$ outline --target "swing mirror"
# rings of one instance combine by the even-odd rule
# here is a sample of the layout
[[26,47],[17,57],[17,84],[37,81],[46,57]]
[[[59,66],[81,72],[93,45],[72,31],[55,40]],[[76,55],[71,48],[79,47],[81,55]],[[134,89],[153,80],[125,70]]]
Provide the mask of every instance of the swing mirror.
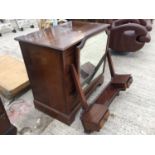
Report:
[[103,74],[103,68],[105,60],[106,49],[107,39],[107,35],[105,31],[104,31],[92,36],[82,41],[80,47],[79,45],[80,53],[80,81],[83,89],[87,87],[92,81],[100,75]]

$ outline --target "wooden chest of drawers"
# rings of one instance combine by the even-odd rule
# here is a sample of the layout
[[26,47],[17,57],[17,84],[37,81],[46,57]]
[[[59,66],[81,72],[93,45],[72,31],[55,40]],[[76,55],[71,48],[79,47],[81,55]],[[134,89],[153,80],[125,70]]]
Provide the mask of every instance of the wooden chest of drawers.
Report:
[[[81,105],[77,99],[77,93],[76,93],[72,75],[70,70],[71,64],[75,65],[77,70],[79,70],[80,60],[80,53],[76,49],[76,48],[82,40],[92,34],[95,34],[104,31],[109,26],[106,24],[93,23],[83,22],[72,22],[72,29],[67,30],[60,27],[54,28],[50,28],[23,36],[16,38],[19,42],[23,56],[31,86],[34,98],[34,103],[36,108],[45,113],[67,124],[71,124],[74,120],[75,116]],[[86,96],[91,93],[102,79],[102,74],[95,83],[91,86],[85,91]]]

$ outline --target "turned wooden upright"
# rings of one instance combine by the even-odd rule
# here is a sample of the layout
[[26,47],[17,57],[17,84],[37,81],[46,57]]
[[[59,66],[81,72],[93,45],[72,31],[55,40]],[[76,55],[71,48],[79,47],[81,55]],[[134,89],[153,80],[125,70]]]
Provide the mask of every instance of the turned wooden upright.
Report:
[[[70,67],[72,63],[77,71],[79,71],[79,58],[79,53],[77,53],[76,47],[80,44],[82,40],[90,35],[104,31],[108,28],[108,24],[91,23],[83,22],[72,22],[72,28],[64,30],[60,27],[50,28],[32,33],[27,35],[16,38],[19,42],[22,52],[27,71],[31,85],[32,90],[34,98],[34,103],[36,108],[50,115],[67,124],[71,124],[73,122],[76,113],[80,107],[79,101],[72,75]],[[96,78],[86,90],[84,90],[85,95],[88,97],[98,84],[101,84],[102,80],[102,74]]]

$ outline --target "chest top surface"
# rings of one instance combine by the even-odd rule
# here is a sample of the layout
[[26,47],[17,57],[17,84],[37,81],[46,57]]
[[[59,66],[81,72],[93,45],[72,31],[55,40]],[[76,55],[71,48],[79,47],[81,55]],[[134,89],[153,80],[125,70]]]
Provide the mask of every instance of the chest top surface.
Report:
[[68,24],[63,24],[59,26],[55,27],[50,27],[50,28],[38,31],[22,36],[15,38],[15,40],[17,40],[20,42],[24,42],[36,45],[47,47],[51,48],[56,50],[63,51],[79,42],[84,38],[90,35],[97,33],[106,29],[109,25],[107,24],[94,23],[84,22],[74,21],[72,22],[68,22]]

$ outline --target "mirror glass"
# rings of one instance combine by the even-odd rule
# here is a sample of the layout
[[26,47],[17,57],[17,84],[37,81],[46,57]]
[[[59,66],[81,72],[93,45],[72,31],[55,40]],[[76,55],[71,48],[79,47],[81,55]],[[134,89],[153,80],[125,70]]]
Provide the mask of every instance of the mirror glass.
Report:
[[101,74],[103,73],[103,65],[104,63],[101,64],[99,68],[96,72],[93,72],[97,69],[94,67],[96,67],[101,59],[105,54],[107,41],[107,35],[105,31],[104,31],[87,39],[83,47],[80,51],[80,81],[83,88],[87,87],[91,82]]

